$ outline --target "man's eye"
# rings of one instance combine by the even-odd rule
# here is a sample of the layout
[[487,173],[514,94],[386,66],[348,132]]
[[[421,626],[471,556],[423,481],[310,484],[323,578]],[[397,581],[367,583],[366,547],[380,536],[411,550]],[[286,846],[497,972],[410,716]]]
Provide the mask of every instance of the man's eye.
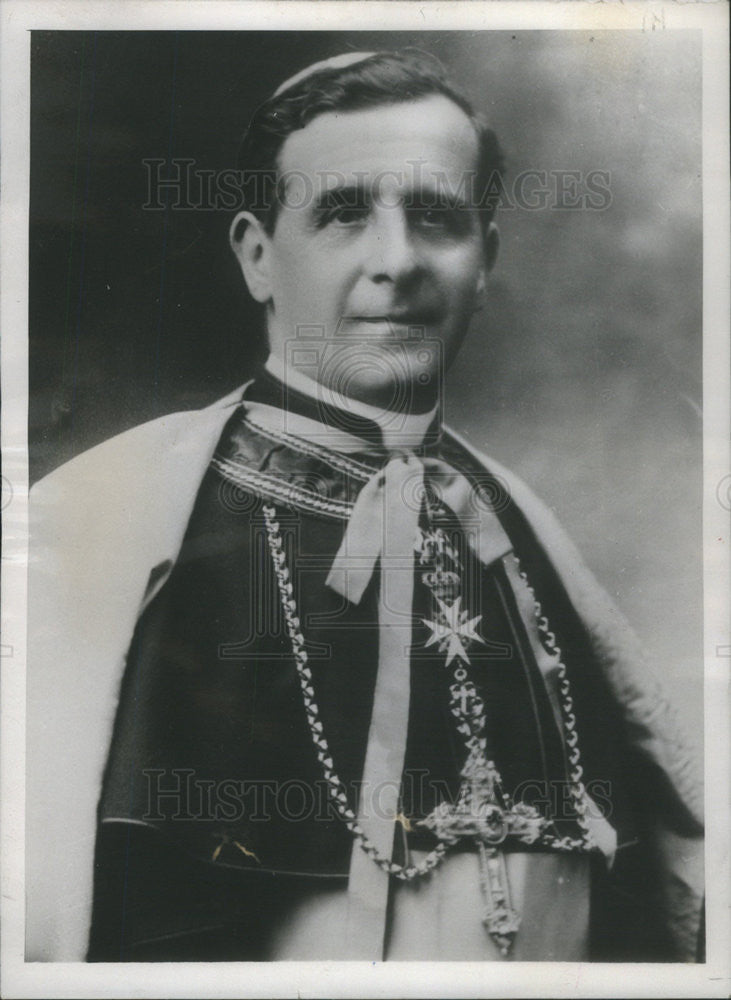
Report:
[[326,221],[329,223],[334,223],[342,225],[351,225],[359,223],[365,220],[368,214],[368,207],[365,205],[357,205],[353,206],[343,205],[339,205],[329,209],[326,215]]
[[440,228],[445,229],[452,228],[454,224],[454,214],[448,208],[436,207],[414,207],[409,213],[413,221],[418,225],[428,228]]
[[427,225],[445,225],[448,220],[448,214],[446,210],[433,208],[431,209],[422,209],[418,211],[418,216],[423,223]]
[[466,235],[474,223],[469,213],[459,206],[449,205],[439,205],[433,206],[417,205],[409,208],[409,216],[411,225],[418,229],[440,233],[450,237],[456,237]]

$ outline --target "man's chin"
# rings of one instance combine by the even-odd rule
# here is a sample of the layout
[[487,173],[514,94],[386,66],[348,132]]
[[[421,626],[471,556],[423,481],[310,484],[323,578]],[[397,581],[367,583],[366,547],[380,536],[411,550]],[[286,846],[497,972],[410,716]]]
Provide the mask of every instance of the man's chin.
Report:
[[443,379],[443,348],[440,340],[419,335],[407,340],[388,335],[382,339],[373,337],[361,338],[351,335],[329,342],[321,354],[317,378],[324,392],[333,396],[332,402],[336,405],[336,397],[352,399],[384,409],[402,412],[425,412],[436,405]]
[[350,318],[341,320],[336,335],[336,340],[341,337],[351,342],[360,339],[369,342],[375,342],[387,348],[393,345],[401,345],[438,336],[440,325],[436,320],[416,317],[412,319],[396,320],[385,317],[372,319]]
[[347,406],[348,400],[354,400],[386,410],[397,412],[426,412],[434,407],[438,401],[440,381],[435,375],[430,376],[423,372],[413,376],[409,372],[397,378],[383,376],[383,372],[370,371],[364,366],[353,372],[350,378],[327,382],[322,387],[323,399],[341,407]]

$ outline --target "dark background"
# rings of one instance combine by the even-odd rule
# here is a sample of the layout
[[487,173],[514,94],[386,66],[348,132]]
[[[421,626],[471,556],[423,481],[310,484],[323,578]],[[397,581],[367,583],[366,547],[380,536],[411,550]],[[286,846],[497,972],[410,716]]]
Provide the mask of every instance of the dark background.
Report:
[[700,34],[691,32],[35,32],[32,36],[30,310],[30,459],[33,479],[114,433],[171,410],[203,406],[246,379],[259,339],[256,316],[226,242],[230,212],[174,210],[144,211],[149,191],[144,158],[192,158],[198,169],[228,169],[251,111],[286,77],[313,61],[342,51],[417,45],[441,56],[498,133],[507,157],[508,182],[523,170],[609,170],[612,201],[607,210],[504,210],[497,218],[504,240],[487,307],[478,317],[448,381],[446,415],[451,425],[523,476],[556,513],[654,653],[690,725],[701,732],[701,233]]

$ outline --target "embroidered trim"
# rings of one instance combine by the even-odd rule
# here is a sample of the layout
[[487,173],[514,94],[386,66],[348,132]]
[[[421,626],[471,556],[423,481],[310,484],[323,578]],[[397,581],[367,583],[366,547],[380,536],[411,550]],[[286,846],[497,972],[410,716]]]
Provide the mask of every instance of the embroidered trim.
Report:
[[342,520],[347,520],[351,515],[353,504],[346,501],[326,500],[311,491],[269,474],[252,469],[244,465],[215,455],[211,464],[224,478],[259,495],[282,503],[287,506],[297,506],[304,510]]
[[244,423],[263,436],[270,440],[289,445],[293,449],[321,460],[332,468],[352,476],[365,483],[378,470],[379,465],[375,464],[372,466],[326,448],[284,431],[268,428],[258,423],[249,416],[245,414]]

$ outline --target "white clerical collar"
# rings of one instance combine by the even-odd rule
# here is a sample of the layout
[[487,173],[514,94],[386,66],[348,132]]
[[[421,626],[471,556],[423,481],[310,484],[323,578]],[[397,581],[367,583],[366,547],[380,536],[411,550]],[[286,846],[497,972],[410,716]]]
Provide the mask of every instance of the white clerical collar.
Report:
[[267,371],[284,384],[320,403],[346,411],[369,420],[376,424],[381,432],[384,448],[389,451],[401,448],[415,448],[422,444],[439,408],[439,403],[426,413],[398,413],[356,400],[324,387],[300,371],[288,366],[276,355],[270,354],[264,366]]

